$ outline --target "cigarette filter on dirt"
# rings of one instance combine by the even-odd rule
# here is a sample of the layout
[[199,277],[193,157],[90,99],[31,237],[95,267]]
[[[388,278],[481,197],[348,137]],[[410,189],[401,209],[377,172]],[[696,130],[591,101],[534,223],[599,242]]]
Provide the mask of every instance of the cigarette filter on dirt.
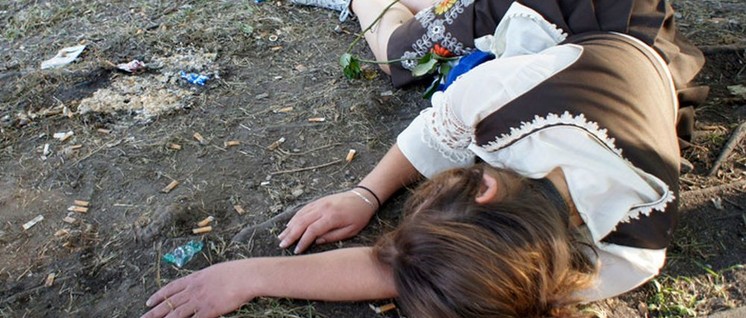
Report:
[[236,140],[225,141],[224,145],[226,148],[234,146],[236,146],[240,145],[240,141]]
[[38,216],[22,225],[23,229],[26,230],[27,230],[35,225],[44,219],[44,216],[42,215],[38,215]]
[[267,147],[270,150],[274,150],[278,148],[281,144],[285,142],[286,139],[283,137],[281,137],[281,138],[277,140],[271,144]]
[[81,213],[86,213],[88,212],[88,208],[87,207],[75,206],[70,206],[69,208],[68,206],[68,211],[76,212]]
[[323,117],[315,117],[311,118],[308,118],[308,121],[311,122],[324,122],[325,120],[325,118]]
[[68,131],[66,132],[61,132],[55,133],[53,134],[53,138],[60,140],[62,142],[66,141],[68,139],[75,134],[74,133],[73,131]]
[[77,206],[84,207],[88,207],[89,205],[89,201],[81,200],[74,200],[73,204]]
[[66,216],[63,220],[64,222],[70,224],[74,224],[77,220],[75,218],[68,216]]
[[289,106],[291,107],[284,107],[277,110],[274,112],[281,113],[287,113],[292,111],[293,109],[293,107]]
[[56,231],[54,235],[56,237],[60,237],[67,236],[69,233],[70,232],[66,229],[61,229],[57,231]]
[[201,143],[204,143],[204,138],[200,133],[196,132],[193,135],[194,138]]
[[168,146],[168,148],[175,150],[181,150],[182,148],[182,146],[178,144],[174,143],[170,143]]
[[214,217],[213,216],[209,216],[207,217],[196,224],[200,227],[204,227],[211,223],[214,219]]
[[97,132],[104,134],[108,134],[112,131],[111,130],[102,128],[98,128],[100,129],[97,129]]
[[371,304],[368,306],[378,314],[381,314],[394,309],[396,308],[396,305],[394,303],[391,303],[380,306],[375,306]]
[[241,205],[235,205],[233,206],[235,211],[240,215],[244,214],[245,212],[245,211]]
[[172,180],[168,185],[161,190],[161,192],[166,193],[168,193],[173,190],[173,189],[179,185],[179,181],[176,180]]
[[345,159],[348,163],[352,161],[355,156],[356,152],[356,150],[352,149],[350,149],[347,154],[346,159]]
[[202,234],[207,233],[212,231],[212,227],[210,226],[204,226],[202,227],[196,228],[192,230],[193,234]]
[[50,287],[53,285],[56,275],[55,273],[49,273],[45,280],[44,286],[46,287]]

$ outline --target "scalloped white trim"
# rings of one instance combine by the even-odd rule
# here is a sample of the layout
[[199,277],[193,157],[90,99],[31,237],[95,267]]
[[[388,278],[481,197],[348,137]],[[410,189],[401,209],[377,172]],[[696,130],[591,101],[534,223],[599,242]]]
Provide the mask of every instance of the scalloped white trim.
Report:
[[[500,58],[507,52],[513,53],[506,56],[517,55],[514,53],[523,54],[537,53],[549,47],[555,46],[563,41],[567,38],[567,34],[556,25],[546,20],[536,11],[515,1],[510,7],[496,28],[493,35],[488,35],[475,39],[475,47],[481,51],[488,52]],[[528,20],[530,24],[517,27],[511,25],[516,20]],[[542,42],[542,45],[538,45],[537,42]]]
[[[648,216],[653,210],[660,211],[665,211],[667,205],[675,200],[675,197],[668,187],[669,186],[665,186],[664,193],[662,197],[655,201],[641,206],[636,207],[630,210],[618,223],[630,223],[633,219],[637,220],[642,215]],[[612,231],[612,232],[616,230],[616,225]]]
[[599,128],[598,124],[587,120],[583,113],[575,116],[566,111],[561,115],[550,113],[545,117],[541,117],[536,114],[531,122],[522,122],[519,128],[511,128],[509,133],[498,136],[495,140],[481,147],[488,151],[494,152],[528,135],[537,130],[545,128],[549,126],[564,125],[574,126],[582,129],[588,132],[595,137],[608,148],[621,157],[623,151],[615,146],[615,139],[608,136],[607,130]]

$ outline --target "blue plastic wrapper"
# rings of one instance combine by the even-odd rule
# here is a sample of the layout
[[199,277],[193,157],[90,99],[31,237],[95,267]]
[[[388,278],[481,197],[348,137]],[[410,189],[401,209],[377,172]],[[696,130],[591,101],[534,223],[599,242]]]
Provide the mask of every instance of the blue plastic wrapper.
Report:
[[173,264],[179,268],[180,268],[193,258],[193,256],[200,252],[204,245],[202,241],[190,241],[186,244],[178,247],[171,252],[164,255],[163,257],[163,261]]
[[183,71],[180,71],[179,73],[181,77],[190,83],[202,86],[206,85],[205,84],[205,83],[209,78],[208,76],[202,75],[195,73],[187,73]]

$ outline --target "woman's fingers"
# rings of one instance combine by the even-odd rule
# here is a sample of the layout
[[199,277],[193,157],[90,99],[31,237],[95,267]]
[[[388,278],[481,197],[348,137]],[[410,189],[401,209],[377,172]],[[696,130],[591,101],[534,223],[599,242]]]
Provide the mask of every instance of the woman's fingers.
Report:
[[318,236],[326,233],[332,230],[333,225],[328,222],[328,218],[321,218],[309,226],[308,226],[304,232],[296,245],[294,252],[296,254],[300,253],[304,251],[315,241]]
[[348,226],[332,230],[318,237],[315,242],[317,244],[323,244],[340,241],[347,238],[356,233],[353,225]]
[[308,231],[308,228],[317,222],[323,215],[317,213],[315,214],[307,214],[299,217],[291,224],[281,233],[282,237],[280,237],[281,241],[279,246],[282,248],[287,248],[298,240],[304,233]]

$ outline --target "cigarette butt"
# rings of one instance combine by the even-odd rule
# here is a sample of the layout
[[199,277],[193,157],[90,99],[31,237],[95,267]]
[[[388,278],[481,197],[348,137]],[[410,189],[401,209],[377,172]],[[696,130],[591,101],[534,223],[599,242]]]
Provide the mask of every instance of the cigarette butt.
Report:
[[57,231],[56,231],[54,235],[56,237],[61,237],[65,236],[69,234],[69,231],[66,229],[61,229]]
[[380,306],[373,306],[371,303],[370,308],[373,309],[377,314],[381,314],[394,309],[396,308],[396,305],[394,303],[390,303]]
[[26,230],[27,230],[35,225],[44,219],[43,215],[38,215],[38,216],[22,225],[23,229]]
[[83,145],[81,144],[77,144],[69,147],[71,148],[69,149],[73,150],[77,150],[83,147]]
[[281,144],[285,142],[286,139],[283,137],[281,137],[281,138],[277,140],[271,144],[267,147],[270,150],[274,150],[278,148]]
[[45,280],[44,286],[47,287],[51,287],[53,284],[56,276],[55,273],[49,273]]
[[168,185],[161,190],[161,192],[166,193],[168,193],[173,190],[173,189],[179,185],[179,181],[176,180],[172,180]]
[[66,132],[60,132],[53,134],[53,138],[60,140],[60,142],[64,142],[65,141],[72,136],[73,136],[74,132],[73,131],[70,131]]
[[88,207],[89,205],[89,201],[79,200],[74,200],[73,204],[77,206],[84,207]]
[[235,211],[240,215],[244,214],[245,212],[245,211],[241,205],[235,205],[233,206]]
[[168,146],[168,148],[175,150],[181,150],[182,148],[182,146],[178,144],[174,143],[170,143]]
[[97,132],[104,134],[108,134],[112,131],[111,130],[102,128],[98,128],[100,129],[97,129]]
[[214,220],[214,218],[213,216],[209,216],[207,217],[196,224],[200,227],[204,227],[206,226]]
[[232,140],[224,142],[224,146],[227,148],[229,147],[236,146],[240,145],[240,141],[236,140]]
[[193,234],[203,234],[212,231],[212,227],[210,226],[205,226],[197,228],[196,228],[192,230]]
[[193,135],[194,138],[201,143],[204,143],[204,138],[200,133],[196,132]]
[[356,150],[352,149],[350,149],[347,154],[346,159],[345,159],[348,163],[352,161],[355,156],[356,152]]
[[63,218],[63,221],[69,224],[74,224],[77,220],[74,218],[69,216],[65,216],[67,217]]
[[88,212],[88,208],[87,207],[75,206],[70,206],[69,208],[68,206],[68,211],[76,212],[81,213],[86,213]]
[[73,248],[73,244],[69,241],[68,241],[66,242],[62,245],[62,246],[66,248]]
[[292,111],[293,109],[293,107],[285,107],[281,108],[275,111],[278,113],[287,113]]
[[325,120],[325,118],[323,117],[314,117],[312,118],[308,118],[308,122],[324,122]]

